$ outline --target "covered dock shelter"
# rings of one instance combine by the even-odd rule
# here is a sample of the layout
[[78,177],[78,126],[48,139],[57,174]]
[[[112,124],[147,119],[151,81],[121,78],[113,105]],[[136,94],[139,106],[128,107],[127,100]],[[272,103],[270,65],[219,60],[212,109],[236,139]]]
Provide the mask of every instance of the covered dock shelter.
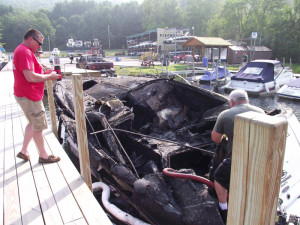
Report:
[[183,44],[184,50],[188,49],[192,49],[192,52],[193,56],[198,55],[201,60],[205,59],[210,62],[215,61],[221,59],[221,61],[226,62],[227,62],[228,54],[228,47],[233,45],[229,42],[221,38],[217,37],[193,37],[187,41]]

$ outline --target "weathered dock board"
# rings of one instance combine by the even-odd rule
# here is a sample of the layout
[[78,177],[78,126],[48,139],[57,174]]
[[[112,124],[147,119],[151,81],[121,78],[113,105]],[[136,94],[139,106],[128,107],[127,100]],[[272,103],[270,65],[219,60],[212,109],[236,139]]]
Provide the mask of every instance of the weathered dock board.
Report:
[[0,88],[0,196],[0,224],[8,225],[9,224],[53,224],[57,225],[62,224],[112,224],[86,184],[74,166],[50,129],[44,131],[45,145],[48,151],[61,157],[61,161],[53,164],[42,164],[38,163],[38,151],[33,141],[29,144],[30,161],[26,162],[16,157],[22,146],[24,131],[27,121],[22,111],[16,102],[13,95],[13,72],[5,70],[0,72],[1,79]]

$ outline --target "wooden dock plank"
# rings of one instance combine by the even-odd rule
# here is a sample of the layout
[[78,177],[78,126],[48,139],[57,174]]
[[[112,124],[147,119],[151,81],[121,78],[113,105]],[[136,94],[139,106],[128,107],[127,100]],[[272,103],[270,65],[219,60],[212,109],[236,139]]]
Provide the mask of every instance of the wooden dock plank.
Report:
[[44,168],[46,172],[48,180],[49,180],[52,191],[57,204],[64,223],[68,223],[72,221],[77,220],[83,217],[82,213],[79,208],[66,182],[59,169],[57,164],[43,164]]
[[[52,164],[42,164],[38,163],[38,151],[34,145],[35,151],[30,151],[32,167],[34,168],[34,174],[37,185],[41,203],[45,218],[45,221],[52,221],[52,224],[64,224],[84,218],[76,202],[72,193],[67,184],[61,171],[56,163]],[[25,127],[27,123],[25,116],[24,116],[22,120],[22,125],[23,123]],[[46,141],[45,143],[45,147],[48,152],[52,152],[51,151]],[[64,152],[63,148],[59,144],[60,152]],[[58,209],[52,209],[52,207],[56,207]],[[56,138],[54,141],[58,143]],[[66,161],[70,161],[67,157]],[[56,154],[60,156],[60,153]],[[33,144],[34,142],[29,143]]]
[[0,148],[0,178],[1,176],[0,185],[0,221],[3,222],[4,220],[4,189],[5,181],[4,183],[5,175],[4,159],[5,155],[4,153],[5,151],[5,131],[6,117],[7,117],[6,113],[6,109],[7,105],[9,105],[7,102],[9,95],[9,93],[7,89],[7,84],[4,83],[6,82],[0,82],[0,90],[4,91],[0,93],[0,98]]
[[3,206],[4,188],[4,158],[5,140],[5,135],[4,131],[5,127],[5,121],[6,117],[5,110],[6,107],[1,105],[0,108],[0,221],[3,221],[3,213],[2,213],[4,209]]
[[4,218],[5,224],[22,224],[21,218],[18,189],[17,178],[15,167],[15,158],[12,135],[13,137],[12,122],[12,111],[11,106],[6,108],[6,112],[5,133],[5,142],[4,157],[5,161],[4,170],[5,171],[4,180]]
[[54,155],[58,155],[63,159],[58,163],[72,191],[77,202],[80,206],[82,211],[84,212],[84,216],[88,224],[112,224],[102,208],[94,197],[92,193],[70,160],[63,160],[68,158],[67,154],[63,151],[64,152],[60,151],[61,145],[57,142],[53,142],[56,138],[53,133],[49,130],[44,132],[44,136],[47,142],[47,143],[51,143],[51,149]]
[[0,84],[0,187],[0,224],[8,225],[15,224],[21,225],[26,224],[38,224],[57,225],[68,224],[72,225],[83,224],[112,224],[72,163],[55,137],[53,133],[48,130],[44,132],[47,147],[56,155],[61,156],[62,160],[58,163],[45,165],[38,163],[38,151],[33,141],[31,141],[28,147],[31,160],[27,163],[20,159],[16,158],[16,154],[21,150],[24,136],[24,130],[27,124],[27,120],[15,100],[12,89],[13,83],[13,76],[12,71],[0,72],[2,76],[5,80]]
[[[20,204],[23,224],[34,224],[38,225],[43,224],[43,219],[38,197],[36,191],[35,183],[34,181],[33,174],[29,171],[31,171],[31,167],[30,162],[26,162],[22,159],[16,158],[16,166],[18,182],[20,200]],[[23,134],[22,127],[20,121],[20,111],[17,104],[12,107],[14,117],[12,121],[13,123],[13,129],[14,137],[13,135],[14,143],[15,155],[21,150],[24,136]]]
[[[34,178],[36,186],[36,190],[39,197],[40,205],[43,213],[44,221],[45,221],[47,225],[59,225],[63,224],[63,222],[52,191],[42,164],[38,163],[38,151],[33,141],[31,141],[28,148],[30,154],[32,171]],[[23,129],[24,130],[27,124],[27,120],[23,113],[20,118]]]

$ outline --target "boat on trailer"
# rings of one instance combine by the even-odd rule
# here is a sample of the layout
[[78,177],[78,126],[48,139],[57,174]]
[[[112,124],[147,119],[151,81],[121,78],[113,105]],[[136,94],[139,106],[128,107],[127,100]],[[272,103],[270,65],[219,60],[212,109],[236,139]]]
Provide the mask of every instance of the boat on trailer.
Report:
[[243,89],[249,93],[257,94],[261,95],[262,94],[266,94],[278,91],[280,87],[289,82],[296,79],[294,75],[290,69],[283,66],[280,61],[276,60],[256,60],[250,62],[245,66],[238,72],[232,76],[230,81],[224,86],[225,90]]
[[[216,167],[221,160],[222,153],[224,149],[223,145],[217,145],[211,141],[211,133],[219,113],[228,108],[228,99],[222,95],[197,87],[173,80],[163,79],[137,78],[125,76],[112,78],[100,77],[92,80],[86,79],[83,84],[88,143],[92,175],[94,179],[108,184],[115,191],[110,200],[117,203],[119,207],[129,213],[133,211],[136,216],[147,223],[154,224],[184,224],[189,225],[193,224],[220,225],[224,224],[217,209],[218,200],[213,189],[211,166]],[[66,78],[54,85],[54,92],[59,120],[59,135],[64,128],[72,154],[78,157],[76,130],[72,92],[72,79]],[[285,192],[281,194],[282,202],[280,210],[280,218],[286,216],[287,203]],[[298,174],[287,172],[294,178]],[[290,131],[291,137],[295,136],[295,131]],[[299,123],[293,121],[294,125],[300,127]],[[298,139],[298,147],[296,151],[300,152]],[[285,225],[288,223],[277,223],[281,225]]]

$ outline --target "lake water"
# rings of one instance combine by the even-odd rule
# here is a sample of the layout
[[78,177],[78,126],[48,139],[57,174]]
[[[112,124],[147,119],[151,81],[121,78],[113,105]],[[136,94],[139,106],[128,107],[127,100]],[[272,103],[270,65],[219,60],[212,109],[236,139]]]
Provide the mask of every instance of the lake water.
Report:
[[[274,93],[270,94],[261,96],[257,96],[249,95],[249,100],[250,104],[257,106],[261,108],[266,111],[271,111],[277,109],[287,108],[291,108],[299,121],[300,121],[300,102],[299,100],[295,100],[283,98],[278,97],[278,95]],[[214,90],[212,86],[204,85],[200,85],[200,86],[210,90]],[[220,87],[218,93],[228,96],[229,94],[230,93],[225,93]]]

